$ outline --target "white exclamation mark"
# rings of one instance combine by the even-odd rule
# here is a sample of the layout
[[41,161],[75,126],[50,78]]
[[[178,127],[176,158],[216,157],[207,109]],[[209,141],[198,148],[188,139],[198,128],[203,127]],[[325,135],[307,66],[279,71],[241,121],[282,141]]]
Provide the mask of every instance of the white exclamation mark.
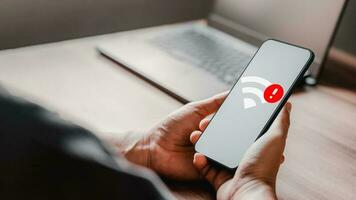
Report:
[[279,89],[275,88],[272,93],[273,94],[268,97],[271,99],[272,99],[274,95],[276,95],[278,91],[278,90]]

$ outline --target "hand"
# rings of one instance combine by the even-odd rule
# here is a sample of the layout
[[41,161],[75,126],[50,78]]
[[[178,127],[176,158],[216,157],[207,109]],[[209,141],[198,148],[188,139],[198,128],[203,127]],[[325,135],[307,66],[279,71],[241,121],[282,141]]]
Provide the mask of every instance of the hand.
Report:
[[194,147],[190,141],[190,135],[193,131],[198,129],[200,121],[216,111],[221,105],[227,94],[226,92],[205,100],[197,102],[189,103],[170,115],[150,130],[149,130],[147,135],[133,146],[124,152],[125,156],[132,162],[149,167],[159,174],[173,179],[182,180],[193,180],[201,178],[200,174],[193,164]]
[[[199,153],[195,153],[193,163],[200,172],[217,190],[217,199],[276,199],[275,188],[276,178],[280,165],[284,160],[283,152],[285,147],[287,135],[290,123],[289,118],[291,108],[291,104],[287,103],[269,130],[250,147],[245,154],[237,170],[234,175],[224,170],[219,170],[210,166],[205,156]],[[195,144],[203,131],[207,126],[210,120],[204,119],[200,124],[200,131],[194,131],[191,136],[191,142]]]

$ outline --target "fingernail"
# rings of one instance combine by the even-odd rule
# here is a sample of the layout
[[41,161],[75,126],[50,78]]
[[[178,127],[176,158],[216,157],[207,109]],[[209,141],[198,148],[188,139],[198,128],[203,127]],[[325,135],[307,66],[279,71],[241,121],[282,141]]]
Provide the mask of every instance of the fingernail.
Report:
[[291,103],[288,103],[287,106],[287,110],[290,114],[291,110],[291,106],[292,107]]

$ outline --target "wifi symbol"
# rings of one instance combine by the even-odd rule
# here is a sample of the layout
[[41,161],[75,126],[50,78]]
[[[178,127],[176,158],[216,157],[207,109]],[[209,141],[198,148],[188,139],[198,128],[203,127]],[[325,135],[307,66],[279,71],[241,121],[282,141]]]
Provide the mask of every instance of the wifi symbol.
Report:
[[[266,88],[271,85],[271,84],[272,83],[267,80],[257,76],[245,76],[247,77],[242,77],[241,80],[242,83],[257,83],[265,87]],[[258,97],[263,104],[267,102],[264,97],[264,91],[261,90],[261,89],[254,87],[243,87],[242,89],[242,93],[245,94],[252,94]],[[247,109],[255,107],[257,104],[255,100],[251,98],[244,98],[243,100],[244,104],[244,108]]]

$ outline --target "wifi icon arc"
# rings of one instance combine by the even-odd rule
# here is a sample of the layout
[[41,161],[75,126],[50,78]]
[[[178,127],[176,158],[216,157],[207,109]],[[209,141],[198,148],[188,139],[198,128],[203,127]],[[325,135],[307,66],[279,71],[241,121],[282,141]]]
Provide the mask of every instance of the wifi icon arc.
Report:
[[[245,94],[252,94],[258,98],[262,104],[267,103],[264,97],[264,91],[260,89],[261,88],[247,86],[242,88],[242,93]],[[266,88],[271,85],[271,82],[263,78],[256,76],[247,76],[241,78],[241,82],[244,84],[249,83],[257,83],[261,85],[265,88]],[[244,108],[247,109],[252,108],[257,106],[257,101],[256,103],[255,99],[246,97],[246,98],[243,99],[244,104]]]

